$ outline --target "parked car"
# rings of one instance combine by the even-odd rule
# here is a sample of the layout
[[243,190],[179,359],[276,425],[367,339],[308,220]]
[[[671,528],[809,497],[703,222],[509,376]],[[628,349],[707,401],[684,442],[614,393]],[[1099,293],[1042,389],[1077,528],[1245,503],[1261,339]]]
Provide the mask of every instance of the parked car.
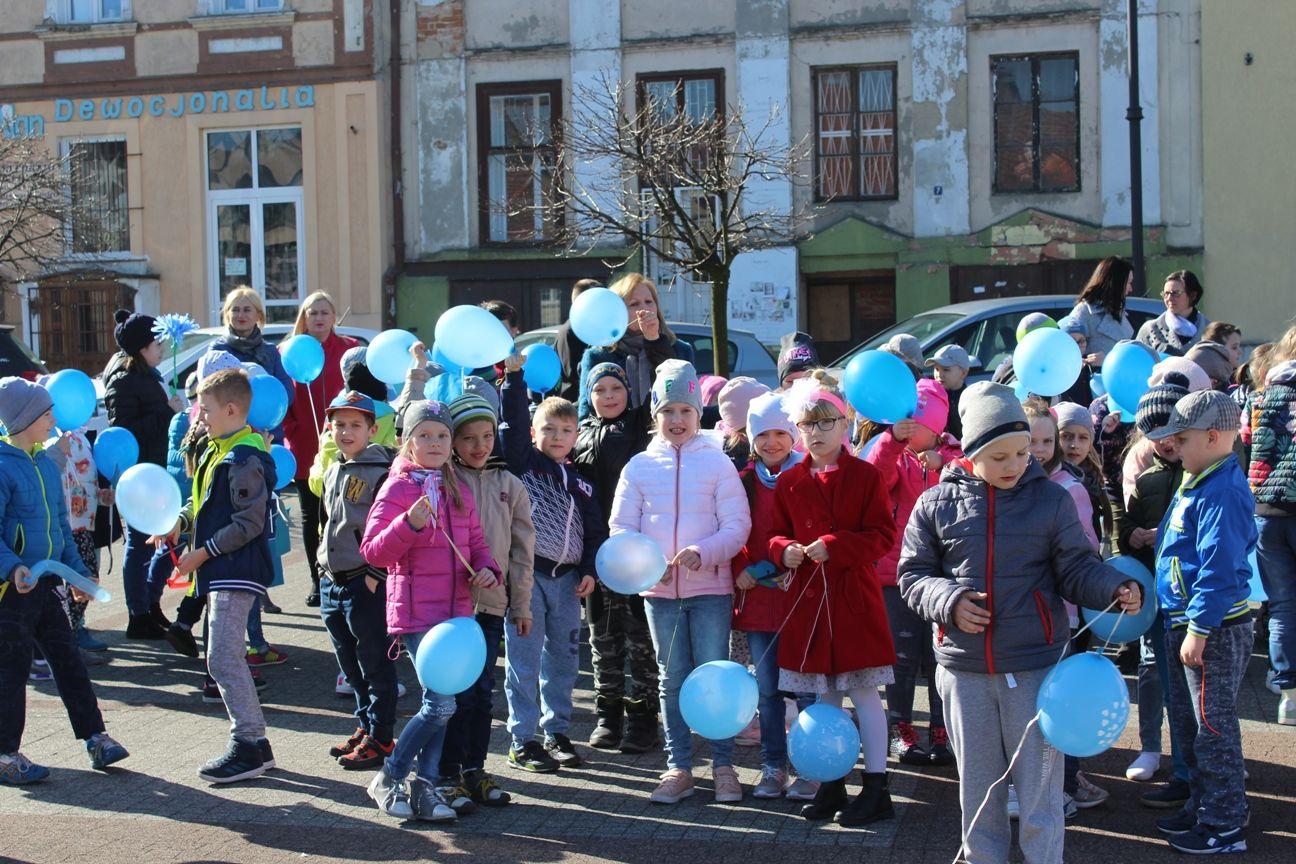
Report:
[[40,375],[48,374],[48,370],[44,363],[35,355],[25,343],[14,337],[15,326],[11,325],[0,325],[0,377],[19,376],[33,381]]
[[[842,369],[860,352],[879,348],[895,335],[905,333],[913,335],[921,344],[924,356],[928,357],[944,344],[958,344],[968,352],[972,365],[968,383],[989,379],[998,365],[1013,352],[1017,344],[1016,329],[1022,317],[1033,312],[1042,312],[1056,319],[1067,314],[1076,305],[1073,295],[1042,295],[1016,298],[978,300],[939,307],[916,315],[874,335],[832,363],[831,368]],[[1135,333],[1143,323],[1164,311],[1164,303],[1150,298],[1130,297],[1126,303],[1126,312]]]
[[[728,347],[729,377],[746,376],[754,378],[772,388],[778,388],[776,361],[751,331],[730,329]],[[689,343],[694,350],[694,364],[699,374],[714,374],[714,363],[712,333],[710,326],[679,322],[667,322],[670,329],[681,339]],[[518,351],[536,342],[544,342],[552,347],[557,341],[557,327],[548,327],[529,331],[516,337]]]

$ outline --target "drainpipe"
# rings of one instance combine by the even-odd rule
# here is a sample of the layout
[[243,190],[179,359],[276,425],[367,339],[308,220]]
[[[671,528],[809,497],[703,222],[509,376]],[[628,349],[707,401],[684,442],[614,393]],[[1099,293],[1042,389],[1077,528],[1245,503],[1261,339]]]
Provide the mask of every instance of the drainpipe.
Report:
[[389,97],[390,101],[390,151],[393,234],[393,260],[383,279],[382,327],[386,328],[395,326],[396,314],[396,283],[405,266],[405,228],[404,224],[401,73],[402,9],[404,0],[388,0],[390,15]]
[[1129,143],[1130,149],[1132,261],[1134,284],[1134,296],[1145,297],[1147,288],[1144,255],[1143,211],[1142,196],[1141,134],[1140,125],[1143,115],[1140,103],[1138,37],[1138,0],[1127,0],[1128,20],[1129,104],[1126,117],[1129,123]]

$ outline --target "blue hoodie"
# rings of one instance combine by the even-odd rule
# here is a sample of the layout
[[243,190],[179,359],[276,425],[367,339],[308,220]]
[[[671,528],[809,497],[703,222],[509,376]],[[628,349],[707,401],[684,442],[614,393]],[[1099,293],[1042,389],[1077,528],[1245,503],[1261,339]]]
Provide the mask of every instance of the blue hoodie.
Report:
[[21,565],[30,566],[47,559],[63,563],[82,576],[91,577],[73,542],[62,485],[62,471],[44,451],[27,453],[0,437],[0,580],[9,581],[15,569]]
[[1187,475],[1162,519],[1158,532],[1156,575],[1158,598],[1170,628],[1186,628],[1193,634],[1206,637],[1221,626],[1249,618],[1250,575],[1249,556],[1255,551],[1258,534],[1253,515],[1256,503],[1235,455],[1230,455],[1197,475]]

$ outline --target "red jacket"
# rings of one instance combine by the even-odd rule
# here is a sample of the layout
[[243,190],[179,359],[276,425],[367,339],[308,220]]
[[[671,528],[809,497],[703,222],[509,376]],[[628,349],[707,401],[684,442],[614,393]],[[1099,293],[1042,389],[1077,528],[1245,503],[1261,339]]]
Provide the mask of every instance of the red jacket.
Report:
[[320,433],[324,418],[324,412],[330,402],[343,389],[344,383],[341,367],[341,358],[346,351],[360,344],[357,340],[332,332],[323,344],[325,359],[322,373],[310,384],[295,383],[293,397],[284,421],[286,443],[296,460],[295,479],[306,480],[318,450]]
[[880,583],[874,563],[891,549],[897,537],[888,496],[876,467],[843,452],[836,469],[816,476],[810,470],[810,458],[782,473],[775,489],[774,535],[769,542],[770,559],[781,563],[785,549],[793,542],[806,545],[823,538],[830,558],[822,568],[808,559],[795,571],[787,596],[791,610],[779,641],[779,667],[788,670],[829,675],[894,664],[896,660]]
[[889,428],[878,436],[875,445],[864,459],[878,469],[883,486],[889,493],[891,513],[896,530],[895,541],[877,563],[877,573],[883,586],[895,586],[897,582],[897,568],[904,530],[918,498],[925,490],[936,485],[939,480],[939,471],[927,471],[905,441],[895,440]]
[[[750,465],[739,475],[747,492],[751,511],[751,530],[746,544],[733,560],[732,567],[735,579],[750,565],[769,559],[769,542],[773,534],[776,489],[769,488],[757,478],[755,468]],[[786,593],[776,588],[757,586],[745,591],[735,589],[732,630],[745,632],[777,632],[786,614]]]

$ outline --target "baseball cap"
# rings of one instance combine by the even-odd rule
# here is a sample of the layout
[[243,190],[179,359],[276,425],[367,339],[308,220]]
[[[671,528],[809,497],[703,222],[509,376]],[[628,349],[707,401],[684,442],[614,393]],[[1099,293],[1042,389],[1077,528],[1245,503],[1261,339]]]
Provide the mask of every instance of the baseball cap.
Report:
[[1167,425],[1147,434],[1148,439],[1160,440],[1187,430],[1204,430],[1237,431],[1240,425],[1241,409],[1227,394],[1219,391],[1208,390],[1191,393],[1176,402]]
[[963,347],[952,344],[941,346],[924,364],[929,367],[938,365],[946,368],[959,367],[966,371],[970,369],[970,358],[967,352]]
[[374,401],[364,394],[353,390],[348,390],[335,397],[326,409],[325,413],[326,417],[331,417],[334,412],[343,409],[355,410],[368,415],[372,418],[377,416]]

